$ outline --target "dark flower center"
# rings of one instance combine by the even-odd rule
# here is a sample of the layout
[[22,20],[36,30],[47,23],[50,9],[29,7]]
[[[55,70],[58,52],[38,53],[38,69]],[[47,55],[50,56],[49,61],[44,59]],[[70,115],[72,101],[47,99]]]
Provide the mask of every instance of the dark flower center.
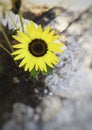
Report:
[[29,50],[31,54],[37,57],[40,57],[44,55],[45,53],[46,55],[47,49],[47,45],[45,41],[40,39],[36,39],[32,40],[29,44]]

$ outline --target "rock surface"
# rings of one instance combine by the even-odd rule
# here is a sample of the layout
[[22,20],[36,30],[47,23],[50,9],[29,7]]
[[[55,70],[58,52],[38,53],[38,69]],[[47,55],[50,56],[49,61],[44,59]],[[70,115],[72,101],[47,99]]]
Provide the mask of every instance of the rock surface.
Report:
[[[92,128],[92,27],[92,5],[91,8],[92,2],[91,0],[82,0],[80,3],[80,0],[69,0],[71,1],[65,0],[66,1],[61,0],[57,2],[57,0],[55,0],[54,4],[51,5],[55,5],[55,2],[57,3],[56,5],[60,5],[61,7],[65,9],[65,11],[60,14],[55,18],[52,19],[49,23],[49,24],[52,28],[56,29],[57,32],[61,34],[60,41],[64,42],[66,46],[66,49],[64,53],[59,55],[60,62],[54,69],[52,74],[47,76],[45,80],[46,85],[49,87],[50,91],[49,95],[44,97],[42,100],[41,104],[34,110],[30,107],[19,103],[19,107],[14,107],[13,112],[16,115],[18,113],[18,118],[21,119],[21,111],[28,112],[22,116],[24,116],[21,125],[18,121],[16,124],[16,116],[14,116],[3,126],[3,130],[62,130],[91,130]],[[43,15],[43,19],[41,19],[40,23],[44,21],[44,17],[47,17]],[[30,109],[29,112],[25,110]],[[59,4],[62,3],[61,5]],[[49,15],[49,10],[48,13]],[[31,115],[30,113],[31,110]]]

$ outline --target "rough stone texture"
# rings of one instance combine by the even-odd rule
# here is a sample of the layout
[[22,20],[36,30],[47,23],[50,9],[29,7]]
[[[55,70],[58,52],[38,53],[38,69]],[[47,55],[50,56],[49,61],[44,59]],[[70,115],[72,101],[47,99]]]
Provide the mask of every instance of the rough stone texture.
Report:
[[62,105],[61,104],[61,100],[56,96],[48,96],[44,97],[41,104],[39,104],[41,105],[37,107],[37,113],[40,108],[41,119],[44,121],[47,121],[53,119],[54,116],[55,118],[56,114],[57,114],[61,111]]
[[92,128],[92,96],[88,96],[90,97],[84,97],[80,99],[76,100],[75,99],[62,101],[62,107],[61,111],[53,120],[43,123],[43,125],[42,129],[45,130],[49,129],[50,130],[62,130],[60,129],[65,130],[91,130]]
[[50,1],[46,0],[47,1],[40,0],[40,2],[37,0],[25,0],[27,1],[23,0],[22,0],[23,6],[25,6],[27,2],[31,7],[33,5],[38,6],[42,7],[40,6],[46,6],[50,8],[54,7],[55,6],[59,6],[69,10],[76,11],[81,11],[82,9],[82,11],[86,9],[84,8],[87,8],[91,3],[92,5],[92,1],[90,0],[81,0],[81,3],[80,0],[75,1],[77,0],[68,0],[70,1],[66,0],[56,0],[52,1],[54,0],[48,0]]
[[[56,95],[62,98],[63,97],[67,98],[67,100],[62,101],[62,109],[58,116],[49,122],[45,123],[43,126],[43,130],[45,130],[49,127],[49,130],[75,130],[91,130],[92,128],[92,100],[91,102],[92,94],[92,70],[90,66],[92,62],[92,50],[91,52],[92,44],[92,28],[91,30],[92,23],[92,19],[91,14],[92,16],[91,8],[83,14],[79,19],[74,22],[66,29],[65,33],[67,38],[66,42],[67,50],[63,54],[62,56],[60,55],[61,62],[57,65],[55,70],[53,71],[53,75],[48,76],[46,80],[46,84],[50,87],[52,92]],[[67,104],[67,106],[63,105]]]
[[[91,50],[92,46],[92,41],[91,34],[92,36],[92,31],[90,28],[92,24],[91,20],[92,20],[90,11],[89,11],[83,15],[82,16],[79,20],[72,24],[71,25],[66,31],[65,33],[67,38],[66,42],[67,50],[62,54],[64,55],[60,55],[60,59],[61,61],[57,66],[55,70],[53,71],[53,75],[48,76],[46,80],[46,83],[56,95],[67,97],[73,97],[73,98],[80,95],[80,96],[86,94],[92,94],[92,86],[91,88],[92,82],[91,78],[92,76],[92,71],[90,67],[89,67],[91,63],[92,54]],[[86,77],[84,76],[87,75]],[[86,20],[86,24],[85,22]],[[58,80],[55,80],[56,79]]]
[[28,106],[25,105],[21,103],[17,103],[15,104],[14,104],[13,108],[12,119],[11,119],[3,126],[2,130],[29,130],[33,129],[37,130],[37,128],[34,120],[31,119],[33,119],[34,111],[33,109]]
[[[57,17],[52,20],[49,24],[50,25],[54,28],[55,28],[57,32],[61,33],[63,32],[66,38],[65,42],[66,48],[65,52],[62,54],[58,54],[60,61],[60,63],[56,66],[51,75],[47,76],[45,82],[51,91],[48,96],[44,97],[40,105],[36,108],[35,113],[33,109],[29,107],[24,105],[20,108],[16,107],[13,109],[13,113],[18,114],[19,120],[21,116],[21,114],[20,114],[24,107],[31,109],[34,112],[30,115],[29,111],[25,114],[23,118],[25,120],[19,126],[18,122],[16,125],[16,116],[13,116],[10,121],[6,122],[7,123],[3,126],[3,130],[57,130],[91,130],[92,128],[92,27],[92,7],[88,6],[92,5],[92,1],[90,0],[82,0],[82,2],[73,0],[70,1],[66,0],[65,1],[61,1],[61,7],[65,8],[66,10]],[[64,41],[62,34],[60,40]]]

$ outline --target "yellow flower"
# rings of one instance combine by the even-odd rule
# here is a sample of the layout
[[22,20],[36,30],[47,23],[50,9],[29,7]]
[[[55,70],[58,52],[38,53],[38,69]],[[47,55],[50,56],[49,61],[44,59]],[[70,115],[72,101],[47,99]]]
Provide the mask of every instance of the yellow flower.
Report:
[[17,36],[13,35],[13,38],[20,42],[12,47],[17,49],[11,54],[16,56],[15,57],[14,60],[21,60],[19,67],[25,66],[24,67],[25,71],[29,70],[30,72],[33,68],[37,71],[40,70],[44,72],[47,72],[47,66],[53,68],[55,64],[56,64],[60,61],[54,53],[55,52],[63,52],[62,48],[61,47],[65,45],[62,43],[56,43],[57,38],[58,40],[59,35],[54,35],[55,31],[50,31],[50,27],[49,26],[44,30],[43,31],[41,26],[42,25],[40,25],[36,27],[34,22],[32,20],[29,25],[27,22],[26,27],[27,34],[20,31],[17,31],[18,35]]

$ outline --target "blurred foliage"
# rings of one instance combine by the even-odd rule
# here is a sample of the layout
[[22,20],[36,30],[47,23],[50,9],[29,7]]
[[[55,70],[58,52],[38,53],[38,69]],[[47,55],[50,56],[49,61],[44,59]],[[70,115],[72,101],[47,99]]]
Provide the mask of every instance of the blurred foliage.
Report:
[[11,0],[12,4],[12,10],[14,13],[18,13],[20,9],[21,5],[21,0]]
[[2,1],[0,1],[0,13],[1,11],[4,17],[5,15],[5,13],[8,9],[7,4]]

